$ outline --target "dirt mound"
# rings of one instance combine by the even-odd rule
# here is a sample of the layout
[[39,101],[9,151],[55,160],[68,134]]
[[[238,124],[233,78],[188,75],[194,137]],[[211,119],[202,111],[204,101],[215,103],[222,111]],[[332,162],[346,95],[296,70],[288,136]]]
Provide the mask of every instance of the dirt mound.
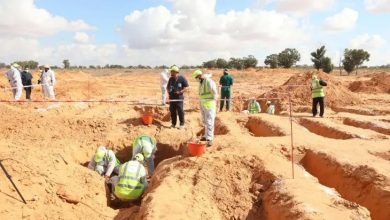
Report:
[[352,82],[349,86],[349,90],[353,91],[354,92],[377,93],[390,93],[390,74],[388,74],[384,72],[380,73],[378,73],[373,75],[373,77],[369,80]]
[[[174,216],[186,219],[263,219],[264,211],[263,213],[262,198],[263,194],[270,186],[276,177],[264,171],[261,161],[256,156],[239,156],[232,154],[224,154],[220,153],[200,158],[184,158],[178,157],[162,162],[152,180],[149,192],[143,201],[136,219],[175,219]],[[128,209],[128,216],[134,216],[134,209]],[[173,193],[178,190],[182,193],[179,194]],[[171,210],[168,216],[166,214],[167,210]]]
[[[300,106],[311,106],[312,102],[310,84],[311,86],[311,76],[316,73],[308,72],[304,73],[299,73],[289,78],[284,84],[265,93],[258,98],[281,98],[276,104],[276,110],[288,110],[288,93],[292,93],[291,94],[292,103],[295,108],[300,108]],[[320,72],[318,75],[320,79],[321,79],[327,82],[327,86],[325,88],[325,105],[328,107],[336,106],[355,105],[361,103],[361,101],[359,97],[346,88],[333,76]],[[266,109],[265,100],[261,100],[260,103],[262,109]]]

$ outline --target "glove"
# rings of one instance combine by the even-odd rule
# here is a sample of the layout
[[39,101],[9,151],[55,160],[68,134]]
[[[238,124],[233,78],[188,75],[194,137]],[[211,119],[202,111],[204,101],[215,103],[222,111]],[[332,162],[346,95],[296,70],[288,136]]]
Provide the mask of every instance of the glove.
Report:
[[174,93],[178,95],[180,95],[184,93],[182,91],[178,91]]

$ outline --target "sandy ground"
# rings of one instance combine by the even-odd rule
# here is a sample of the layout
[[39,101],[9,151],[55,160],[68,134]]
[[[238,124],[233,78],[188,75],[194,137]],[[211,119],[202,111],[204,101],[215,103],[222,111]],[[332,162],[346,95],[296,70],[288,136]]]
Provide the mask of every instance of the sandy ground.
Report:
[[[23,204],[4,174],[0,173],[0,219],[254,219],[366,219],[389,220],[390,214],[390,74],[385,72],[364,72],[356,76],[319,75],[328,82],[325,118],[312,118],[310,111],[311,102],[309,85],[311,74],[300,70],[278,70],[263,70],[232,71],[235,81],[233,92],[233,111],[217,113],[214,145],[201,157],[189,157],[186,144],[203,130],[196,99],[197,83],[185,72],[191,88],[185,103],[186,115],[186,126],[184,130],[170,129],[170,118],[168,108],[160,105],[159,71],[123,70],[110,70],[58,71],[57,99],[79,101],[64,103],[0,103],[1,122],[0,127],[0,159],[27,201],[27,205]],[[131,158],[131,142],[139,134],[153,135],[158,140],[158,151],[156,157],[157,169],[147,192],[140,203],[118,209],[108,206],[103,178],[84,167],[97,147],[110,142],[119,159],[124,162]],[[241,112],[247,105],[247,99],[252,96],[257,97],[264,112],[266,100],[273,98],[277,107],[277,115],[258,114],[249,116]],[[3,76],[0,80],[0,100],[10,100],[10,92]],[[153,113],[155,120],[151,126],[143,126],[139,118],[143,112]],[[34,88],[32,96],[35,101],[42,100],[40,88]],[[288,99],[291,98],[293,114],[291,134]],[[112,103],[85,102],[86,100],[117,100]],[[220,77],[221,70],[210,71],[216,81]],[[295,149],[291,155],[291,139]],[[39,77],[34,72],[34,83]]]

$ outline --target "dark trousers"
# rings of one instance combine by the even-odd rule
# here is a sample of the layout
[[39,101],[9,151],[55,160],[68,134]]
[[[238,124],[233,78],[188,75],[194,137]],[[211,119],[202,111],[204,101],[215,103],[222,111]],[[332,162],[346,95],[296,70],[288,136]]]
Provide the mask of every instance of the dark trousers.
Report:
[[26,89],[25,87],[26,95],[26,99],[29,99],[30,101],[31,97],[31,92],[32,88],[31,87],[27,87]]
[[221,111],[222,111],[226,100],[226,110],[229,111],[230,111],[230,91],[228,92],[221,92],[220,110]]
[[313,116],[316,116],[317,114],[317,106],[319,103],[320,107],[320,114],[318,114],[322,117],[324,114],[324,97],[316,97],[318,98],[313,98],[313,102],[312,109]]
[[176,126],[177,120],[177,115],[179,116],[180,126],[184,125],[184,102],[180,101],[181,102],[170,102],[169,111],[170,109],[172,125]]

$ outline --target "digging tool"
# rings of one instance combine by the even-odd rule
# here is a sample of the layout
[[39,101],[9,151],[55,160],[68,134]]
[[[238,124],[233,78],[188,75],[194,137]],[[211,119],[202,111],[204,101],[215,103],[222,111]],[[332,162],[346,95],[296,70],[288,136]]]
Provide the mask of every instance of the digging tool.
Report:
[[5,168],[2,163],[2,160],[0,160],[0,165],[6,176],[12,184],[15,189],[21,198],[24,203],[27,204],[24,198],[18,189],[13,181],[11,176],[10,176]]

